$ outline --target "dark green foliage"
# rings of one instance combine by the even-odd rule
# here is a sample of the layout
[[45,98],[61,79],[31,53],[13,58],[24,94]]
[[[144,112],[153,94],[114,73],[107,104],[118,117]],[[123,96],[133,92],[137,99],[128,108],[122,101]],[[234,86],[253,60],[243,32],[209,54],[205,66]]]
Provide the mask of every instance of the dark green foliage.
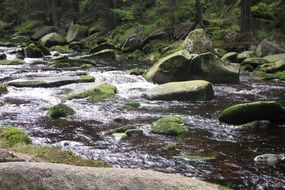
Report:
[[12,126],[6,126],[4,130],[1,130],[2,142],[5,147],[11,147],[17,144],[31,144],[32,141],[28,135],[22,130]]

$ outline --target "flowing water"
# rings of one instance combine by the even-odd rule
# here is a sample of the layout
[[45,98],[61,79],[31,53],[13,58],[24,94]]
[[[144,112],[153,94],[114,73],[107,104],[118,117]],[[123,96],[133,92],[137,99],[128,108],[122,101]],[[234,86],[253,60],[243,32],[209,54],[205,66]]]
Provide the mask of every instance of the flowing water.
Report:
[[[145,81],[142,77],[130,75],[127,69],[129,65],[124,66],[109,62],[102,62],[87,72],[96,78],[95,84],[105,82],[115,85],[119,91],[115,98],[95,103],[91,103],[84,100],[65,100],[68,94],[90,86],[90,84],[73,84],[55,88],[22,88],[8,87],[8,93],[0,97],[0,124],[14,124],[26,130],[36,144],[45,144],[58,146],[65,150],[70,150],[77,154],[87,158],[103,160],[112,163],[115,167],[150,169],[170,173],[175,173],[198,178],[204,180],[228,185],[238,189],[285,189],[285,164],[258,164],[253,161],[255,156],[266,153],[285,153],[285,126],[280,126],[269,130],[253,131],[244,130],[242,127],[223,124],[218,121],[217,117],[220,111],[234,104],[259,100],[276,100],[285,106],[285,84],[278,82],[266,82],[254,81],[252,76],[241,77],[241,83],[235,85],[223,84],[214,86],[215,96],[214,100],[203,102],[149,101],[143,98],[144,91],[156,85]],[[26,59],[27,64],[20,66],[0,66],[0,80],[4,83],[14,79],[21,79],[29,77],[72,75],[79,72],[74,70],[54,70],[42,65],[32,65],[33,59]],[[162,116],[171,114],[180,115],[185,121],[186,125],[189,129],[188,133],[179,137],[163,136],[149,133],[152,123]],[[131,123],[144,130],[145,136],[121,141],[116,140],[110,136],[104,135],[104,131]],[[47,109],[58,103],[65,103],[76,110],[76,114],[67,118],[53,121],[46,118]],[[122,107],[128,100],[138,100],[142,106],[135,110],[127,110]],[[6,52],[9,59],[15,59],[14,55],[8,54],[14,49],[0,47],[0,52]],[[169,150],[165,147],[171,144],[176,144],[176,150]],[[205,159],[192,159],[188,156],[200,156]]]

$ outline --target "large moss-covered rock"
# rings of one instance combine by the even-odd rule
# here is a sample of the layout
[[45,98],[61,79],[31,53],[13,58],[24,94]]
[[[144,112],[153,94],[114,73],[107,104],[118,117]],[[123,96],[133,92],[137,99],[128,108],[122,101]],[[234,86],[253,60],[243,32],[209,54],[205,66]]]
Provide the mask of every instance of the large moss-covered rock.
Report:
[[272,63],[275,62],[283,60],[285,61],[285,53],[281,54],[279,54],[269,55],[262,58],[266,60],[267,60],[267,61]]
[[95,79],[93,76],[85,75],[82,76],[63,76],[45,77],[41,77],[34,79],[19,79],[13,80],[7,83],[9,86],[22,87],[35,87],[33,88],[42,87],[46,88],[53,87],[58,87],[74,83],[84,83],[93,82],[96,80]]
[[28,45],[25,49],[26,56],[29,58],[39,58],[43,57],[43,53],[41,51],[35,44],[32,43]]
[[167,135],[174,135],[174,136],[183,134],[188,132],[188,128],[184,127],[184,122],[180,117],[174,116],[168,116],[161,118],[152,124],[154,125],[153,126],[151,130],[152,133]]
[[186,50],[190,53],[200,53],[211,52],[213,51],[212,44],[212,43],[208,35],[207,35],[205,30],[201,29],[197,29],[193,31],[189,33],[189,34],[185,40],[181,45],[181,48]]
[[60,45],[64,45],[66,44],[66,40],[64,36],[57,33],[51,33],[49,34],[48,34],[41,38],[41,40],[40,40],[43,46],[50,47]]
[[272,54],[276,54],[285,53],[285,49],[282,47],[275,41],[270,37],[265,39],[258,44],[256,51],[257,56],[262,57]]
[[274,122],[278,122],[285,121],[285,111],[279,103],[272,101],[259,101],[261,102],[256,102],[241,104],[236,105],[228,108],[223,111],[219,116],[219,120],[226,123],[231,124],[245,124],[253,121],[260,120],[268,120]]
[[177,82],[173,82],[160,85],[151,89],[146,92],[146,98],[153,100],[189,100],[193,101],[202,100],[209,100],[213,98],[214,94],[214,92],[212,86],[209,82],[200,80],[194,80],[196,81]]
[[21,65],[26,63],[22,60],[21,60],[15,59],[17,60],[0,60],[0,65]]
[[268,61],[262,58],[258,58],[254,57],[256,58],[249,58],[245,59],[242,63],[242,65],[250,65],[255,68],[258,66],[260,66],[260,65],[268,63]]
[[67,34],[66,38],[67,42],[71,42],[74,41],[79,40],[87,36],[88,34],[88,27],[76,24],[70,26],[68,31]]
[[142,46],[144,46],[152,41],[159,40],[169,40],[169,34],[167,34],[163,29],[159,29],[155,31],[150,34],[145,38],[144,38],[142,42]]
[[161,59],[156,63],[144,74],[144,78],[149,81],[160,84],[163,83],[176,81],[199,80],[206,80],[211,82],[220,83],[239,83],[239,65],[233,65],[225,62],[211,53],[206,53],[197,55],[195,54],[190,54],[187,50],[182,50],[165,57]]
[[57,119],[61,117],[64,117],[75,114],[75,111],[71,108],[68,106],[64,104],[59,104],[54,106],[49,109],[47,115],[48,117],[53,119]]
[[110,84],[104,83],[86,90],[83,91],[69,96],[68,98],[71,99],[78,99],[87,98],[88,101],[90,101],[94,102],[115,97],[116,91],[117,93],[117,88],[114,86]]

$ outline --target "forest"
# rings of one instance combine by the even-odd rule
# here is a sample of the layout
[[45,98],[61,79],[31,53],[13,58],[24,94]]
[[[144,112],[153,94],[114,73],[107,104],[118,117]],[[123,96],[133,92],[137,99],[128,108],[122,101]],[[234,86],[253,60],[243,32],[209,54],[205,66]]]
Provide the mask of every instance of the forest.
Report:
[[0,189],[73,189],[152,190],[213,189],[221,190],[240,189],[285,189],[285,183],[285,0],[95,0],[0,0]]

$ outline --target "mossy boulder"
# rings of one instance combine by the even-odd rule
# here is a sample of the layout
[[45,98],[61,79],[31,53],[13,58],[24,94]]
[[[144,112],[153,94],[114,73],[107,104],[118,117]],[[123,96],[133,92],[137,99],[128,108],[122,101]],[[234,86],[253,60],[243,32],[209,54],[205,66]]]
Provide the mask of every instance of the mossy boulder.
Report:
[[11,126],[5,126],[4,130],[3,131],[3,137],[1,137],[2,142],[1,143],[6,147],[11,147],[17,144],[31,144],[32,142],[31,138],[22,130],[18,128]]
[[182,50],[162,58],[156,63],[143,75],[146,80],[154,82],[159,84],[169,82],[177,81],[198,80],[205,80],[216,83],[239,83],[239,65],[235,65],[225,62],[211,53],[198,54],[189,54],[189,52],[185,50]]
[[69,53],[73,53],[74,51],[74,50],[69,48],[69,46],[65,45],[66,46],[61,46],[57,45],[59,46],[54,46],[49,49],[52,51],[56,51],[63,54]]
[[33,41],[34,40],[38,40],[42,38],[44,36],[50,33],[57,32],[58,32],[59,28],[56,26],[46,26],[42,27],[38,29],[37,28],[32,36]]
[[213,49],[211,40],[207,34],[205,30],[201,29],[197,29],[192,31],[191,31],[185,40],[181,45],[181,48],[184,49],[190,53],[200,53],[211,52],[215,51]]
[[268,61],[268,62],[273,63],[278,61],[285,60],[285,53],[281,54],[279,54],[269,55],[262,58]]
[[262,57],[273,54],[276,54],[285,53],[285,49],[282,47],[275,41],[270,37],[271,38],[267,38],[262,41],[257,45],[256,54],[257,56]]
[[109,134],[120,133],[124,133],[129,130],[134,129],[136,129],[136,127],[132,125],[127,125],[125,126],[120,127],[113,129],[109,130],[104,134]]
[[110,84],[104,83],[89,89],[83,91],[72,95],[67,98],[72,99],[78,99],[87,98],[88,101],[90,101],[94,102],[115,97],[117,90],[117,88]]
[[21,65],[26,63],[22,60],[17,59],[15,60],[0,60],[0,65]]
[[121,49],[123,51],[121,52],[128,53],[133,52],[137,50],[140,50],[142,48],[142,44],[141,39],[137,36],[133,36],[129,37],[123,44]]
[[187,129],[184,125],[184,122],[182,118],[175,116],[167,116],[161,118],[155,122],[153,124],[151,131],[153,133],[165,135],[173,135],[175,136],[183,134],[188,132],[188,127]]
[[96,79],[92,76],[87,75],[84,75],[80,76],[63,76],[45,77],[33,79],[19,79],[13,80],[9,82],[8,83],[9,86],[22,87],[28,87],[35,88],[40,87],[47,88],[54,87],[58,87],[70,84],[77,83],[83,83],[94,82],[95,80]]
[[152,100],[181,100],[185,101],[189,100],[192,101],[205,100],[209,100],[213,98],[214,96],[214,92],[212,86],[209,82],[200,80],[194,80],[196,81],[177,82],[173,82],[160,85],[151,89],[146,92],[146,98]]
[[75,114],[75,111],[70,107],[64,104],[60,104],[56,105],[50,108],[47,113],[47,116],[52,119],[57,119],[61,117],[67,117],[67,116]]
[[220,121],[229,124],[234,124],[239,125],[248,123],[253,121],[262,120],[266,120],[274,122],[281,122],[285,121],[285,111],[280,104],[274,101],[260,101],[258,102],[254,102],[250,103],[240,104],[230,107],[226,109],[222,112],[220,113],[219,118]]
[[43,37],[42,37],[40,41],[42,45],[49,48],[53,46],[61,45],[65,45],[66,44],[66,40],[64,36],[60,34],[56,33],[51,33],[49,34],[48,34]]
[[75,25],[71,25],[69,28],[68,32],[67,33],[66,39],[68,43],[73,41],[80,40],[85,37],[87,37],[88,33],[88,27],[76,24]]
[[257,78],[257,79],[264,80],[276,80],[285,81],[285,71],[278,72],[274,73],[265,73],[267,72],[260,70],[255,71],[254,73]]
[[250,65],[255,68],[263,64],[269,63],[268,62],[268,61],[262,58],[258,58],[254,57],[256,58],[252,57],[254,58],[249,58],[245,59],[242,63],[242,65]]
[[74,67],[81,67],[83,65],[87,65],[85,64],[91,65],[95,65],[95,63],[91,61],[83,59],[70,59],[62,58],[64,59],[56,60],[51,66],[51,67],[56,68]]
[[140,102],[139,101],[131,100],[129,101],[123,105],[124,110],[125,109],[132,110],[138,109],[140,106]]
[[237,55],[237,59],[239,63],[240,62],[244,61],[244,60],[249,58],[254,57],[255,53],[254,51],[244,51],[240,53]]
[[229,52],[225,54],[222,58],[222,60],[228,61],[233,63],[237,63],[238,62],[237,57],[237,52]]
[[101,44],[100,44],[95,47],[91,49],[89,53],[92,54],[97,53],[103,50],[109,49],[113,49],[115,50],[119,49],[114,45],[106,42]]
[[6,86],[1,84],[0,85],[0,96],[3,94],[7,93],[8,91]]
[[26,56],[29,58],[40,58],[44,56],[42,52],[35,44],[32,43],[28,45],[25,49]]

